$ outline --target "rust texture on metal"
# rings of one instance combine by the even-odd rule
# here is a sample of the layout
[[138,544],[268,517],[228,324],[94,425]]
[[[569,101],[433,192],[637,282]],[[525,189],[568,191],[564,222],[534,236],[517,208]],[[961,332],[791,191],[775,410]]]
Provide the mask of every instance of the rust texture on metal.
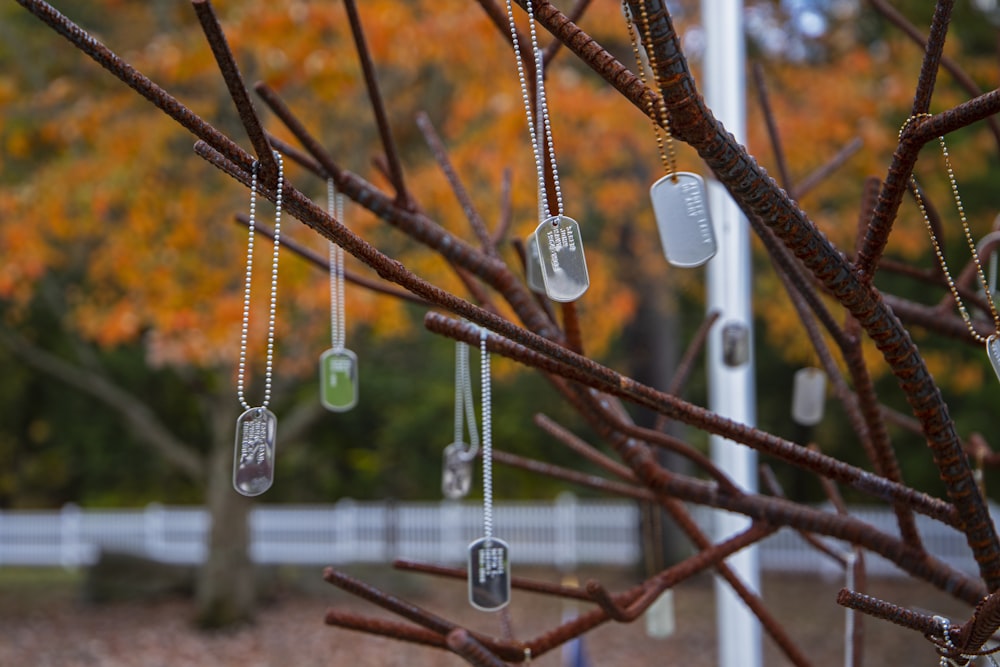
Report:
[[[302,148],[269,135],[254,108],[218,17],[208,0],[193,0],[194,8],[253,149],[250,154],[44,1],[16,1],[199,139],[194,152],[248,188],[256,159],[263,166],[259,195],[275,200],[276,169],[272,147],[302,166],[310,177],[331,178],[348,198],[435,253],[458,275],[472,299],[463,299],[418,276],[325,212],[288,180],[281,194],[285,211],[374,270],[385,283],[350,273],[348,279],[369,289],[451,313],[427,312],[424,327],[437,334],[476,345],[485,327],[488,349],[541,372],[619,460],[542,414],[534,422],[554,439],[616,479],[611,479],[496,450],[496,462],[612,495],[636,499],[668,514],[697,552],[625,591],[612,593],[595,580],[580,589],[513,577],[517,590],[593,603],[595,607],[527,641],[516,641],[508,628],[501,639],[482,635],[330,567],[325,580],[404,619],[399,621],[330,609],[325,623],[453,652],[472,665],[492,666],[527,662],[605,623],[634,621],[664,592],[704,570],[715,569],[749,607],[792,664],[811,664],[757,595],[728,568],[724,558],[788,526],[852,573],[856,590],[840,591],[839,604],[920,632],[958,661],[978,653],[1000,624],[1000,544],[962,443],[939,391],[903,323],[970,342],[949,293],[934,307],[879,292],[871,280],[879,267],[942,288],[940,271],[923,271],[882,258],[921,147],[947,133],[987,119],[1000,145],[1000,89],[983,94],[958,66],[943,55],[953,0],[938,0],[926,39],[882,0],[869,0],[874,8],[925,49],[910,115],[927,114],[939,67],[948,70],[973,98],[939,113],[915,118],[904,127],[885,177],[865,183],[852,259],[831,244],[793,199],[832,175],[859,146],[856,139],[795,187],[761,70],[753,70],[784,191],[728,132],[703,103],[663,0],[643,0],[649,19],[641,38],[656,60],[655,86],[647,86],[578,25],[591,0],[577,0],[567,15],[548,0],[533,3],[535,16],[553,38],[544,48],[544,67],[560,53],[572,53],[643,114],[654,113],[661,95],[674,138],[691,145],[740,206],[772,262],[873,473],[757,428],[718,416],[681,395],[718,314],[710,314],[693,337],[666,392],[647,386],[583,355],[586,323],[574,303],[555,308],[531,292],[498,250],[513,222],[510,170],[504,170],[496,226],[492,233],[476,209],[441,140],[425,114],[415,120],[468,219],[473,243],[448,230],[424,212],[404,181],[403,168],[355,0],[344,3],[384,153],[373,158],[395,191],[390,194],[341,166],[275,91],[262,81],[253,88]],[[762,475],[772,495],[743,491],[688,441],[662,432],[671,420],[733,441],[816,476],[835,508],[832,512],[787,501],[767,467]],[[880,555],[914,578],[923,580],[976,607],[967,621],[946,633],[941,619],[865,595],[864,550]],[[947,502],[906,486],[889,436],[888,422],[923,434],[948,494]],[[914,513],[923,514],[961,531],[979,567],[979,580],[924,552]],[[910,404],[912,418],[881,406],[861,346],[862,332],[874,341]],[[897,514],[898,537],[847,514],[837,484],[890,504]],[[748,530],[715,544],[694,522],[685,502],[737,512],[752,520]],[[656,450],[666,449],[690,460],[698,473],[681,475],[659,464]],[[504,40],[512,41],[506,15],[496,0],[477,0]],[[972,433],[967,449],[980,466],[1000,465],[984,437]],[[401,561],[396,567],[432,576],[465,577],[465,570]],[[653,410],[657,428],[636,426],[623,403]],[[979,304],[969,267],[955,280],[964,300]],[[529,80],[535,80],[526,37],[517,36]],[[841,553],[819,539],[820,535],[847,541],[854,551]],[[860,664],[861,613],[856,615],[854,664]],[[321,269],[328,263],[303,247],[295,251]],[[846,312],[843,325],[830,307],[831,296]],[[941,226],[939,217],[924,197],[933,225]],[[512,243],[523,262],[523,245]]]

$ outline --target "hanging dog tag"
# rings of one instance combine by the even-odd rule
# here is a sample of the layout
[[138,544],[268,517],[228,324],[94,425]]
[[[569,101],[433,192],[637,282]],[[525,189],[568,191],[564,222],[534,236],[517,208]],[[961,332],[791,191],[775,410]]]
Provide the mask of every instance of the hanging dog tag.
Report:
[[470,456],[465,443],[455,442],[447,446],[444,451],[442,477],[442,494],[449,499],[457,499],[466,497],[471,489],[472,473],[472,462],[474,454]]
[[329,349],[321,355],[320,364],[320,390],[321,402],[326,409],[335,412],[344,412],[350,410],[358,403],[358,376],[357,357],[352,351],[345,349],[338,350]]
[[536,293],[545,294],[545,286],[542,272],[542,268],[538,250],[538,243],[534,233],[528,237],[526,244],[526,256],[525,260],[526,270],[526,280],[529,288]]
[[699,175],[687,172],[677,172],[663,177],[651,186],[650,195],[663,250],[667,260],[671,265],[682,268],[696,267],[705,263],[715,255],[717,246],[713,228],[706,202],[704,181]]
[[793,382],[793,398],[791,412],[792,419],[797,423],[803,426],[814,426],[822,420],[825,406],[826,380],[825,372],[817,368],[807,367],[796,371]]
[[995,333],[988,337],[986,344],[987,353],[992,366],[1000,381],[1000,336]]
[[676,629],[674,598],[672,590],[668,589],[661,594],[659,598],[648,607],[644,614],[646,635],[655,639],[666,639],[673,635]]
[[562,302],[574,301],[584,294],[589,286],[589,277],[578,223],[571,218],[559,215],[548,218],[539,225],[534,234],[537,244],[543,281],[546,295],[553,301]]
[[483,611],[495,611],[503,608],[509,603],[511,594],[509,547],[503,540],[483,536],[469,545],[468,570],[469,597],[471,605]]
[[244,496],[256,496],[262,494],[272,485],[274,477],[274,457],[276,430],[276,416],[265,407],[248,408],[238,419],[236,431],[233,482],[235,490]]

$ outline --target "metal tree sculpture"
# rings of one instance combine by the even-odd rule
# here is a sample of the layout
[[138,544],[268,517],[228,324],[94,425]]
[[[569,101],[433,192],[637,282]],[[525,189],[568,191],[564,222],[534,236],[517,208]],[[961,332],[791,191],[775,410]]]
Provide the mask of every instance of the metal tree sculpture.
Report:
[[[256,92],[299,141],[304,152],[269,135],[261,125],[214,11],[207,0],[192,2],[254,150],[250,154],[43,1],[17,1],[198,138],[196,153],[248,188],[258,159],[260,193],[274,201],[278,170],[271,149],[277,149],[322,179],[332,178],[340,192],[436,253],[458,271],[479,305],[428,283],[348,229],[285,180],[281,194],[286,211],[430,307],[424,324],[433,333],[474,344],[485,327],[489,350],[541,371],[622,459],[614,462],[543,418],[540,426],[617,479],[599,478],[497,451],[497,461],[661,506],[696,545],[697,553],[628,590],[612,593],[593,580],[580,589],[513,578],[514,587],[594,603],[595,609],[529,640],[516,642],[482,636],[330,568],[324,575],[330,583],[396,613],[405,621],[389,621],[330,610],[327,623],[453,651],[475,665],[498,665],[539,656],[607,621],[632,622],[669,587],[712,567],[740,594],[793,664],[810,664],[755,594],[725,565],[725,558],[787,526],[805,534],[836,538],[889,560],[911,577],[924,580],[976,608],[966,623],[950,628],[942,618],[914,612],[844,589],[837,602],[923,633],[955,664],[967,664],[1000,625],[1000,543],[957,431],[934,381],[906,329],[909,323],[969,342],[975,342],[948,301],[945,314],[881,292],[872,283],[922,145],[989,117],[1000,110],[1000,92],[970,91],[970,100],[936,115],[927,114],[936,75],[942,65],[961,74],[942,54],[952,2],[938,0],[909,117],[883,180],[870,186],[860,214],[863,231],[851,257],[832,245],[797,204],[726,131],[702,101],[665,4],[661,0],[629,1],[633,15],[649,15],[640,36],[655,65],[656,89],[647,86],[550,1],[534,2],[535,18],[555,38],[545,55],[551,60],[560,44],[592,69],[629,102],[693,148],[742,209],[786,287],[873,469],[862,469],[764,431],[725,419],[672,393],[646,386],[582,355],[574,304],[562,305],[562,326],[495,250],[504,232],[490,234],[469,205],[465,205],[479,247],[453,235],[420,212],[407,188],[353,0],[345,0],[385,153],[385,170],[395,192],[388,193],[341,167],[267,84],[257,84]],[[631,423],[617,402],[635,404],[705,432],[718,435],[818,476],[834,496],[838,484],[893,506],[900,536],[881,531],[843,511],[826,511],[786,501],[775,488],[771,494],[746,492],[685,441]],[[944,500],[905,486],[861,351],[862,332],[873,340],[908,400],[948,494]],[[979,567],[979,577],[970,576],[929,555],[922,545],[915,514],[941,521],[963,535]],[[683,502],[741,513],[753,521],[746,531],[715,544],[695,525]],[[653,453],[661,447],[687,457],[705,478],[676,473],[661,467]],[[463,203],[465,194],[427,120],[419,123]],[[505,39],[510,39],[506,15],[492,0],[478,0]],[[402,561],[397,566],[442,576],[465,576],[463,571]],[[871,4],[919,42],[924,38],[880,0]],[[507,302],[519,321],[506,320],[492,304],[490,290]],[[846,311],[846,324],[840,324],[819,293],[833,297]],[[690,347],[691,357],[699,350],[712,317]],[[845,361],[846,381],[833,361],[836,353]],[[572,11],[578,16],[589,4],[584,0]],[[834,344],[829,350],[820,328]],[[987,323],[974,324],[988,335]]]

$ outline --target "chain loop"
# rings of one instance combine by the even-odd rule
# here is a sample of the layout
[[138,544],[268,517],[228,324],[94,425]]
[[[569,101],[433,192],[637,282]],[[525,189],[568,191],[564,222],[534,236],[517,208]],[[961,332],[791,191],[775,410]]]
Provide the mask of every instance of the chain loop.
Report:
[[[259,162],[254,160],[252,171],[250,206],[243,307],[237,380],[237,397],[244,410],[251,410],[244,393],[246,377],[252,278]],[[267,408],[271,397],[277,298],[278,266],[280,243],[280,227],[284,181],[282,156],[275,150],[274,155],[278,168],[278,176],[276,189],[272,263],[265,371],[264,398],[260,407]]]
[[[938,140],[943,156],[951,190],[958,212],[965,239],[975,266],[978,279],[984,291],[986,301],[993,319],[995,335],[1000,335],[1000,318],[976,246],[958,189],[957,181],[944,137],[939,135]],[[923,217],[935,255],[960,314],[973,338],[980,343],[987,343],[988,339],[977,332],[967,308],[962,300],[955,282],[949,270],[939,241],[935,233],[915,176],[911,174],[910,178],[916,201]],[[900,139],[910,123],[917,119],[931,117],[925,113],[909,117],[900,128],[899,135]]]
[[560,187],[550,120],[544,86],[544,56],[539,47],[533,7],[531,0],[526,0],[525,5],[529,20],[530,43],[535,69],[536,100],[538,119],[533,115],[524,63],[521,56],[519,40],[514,16],[512,0],[505,0],[522,98],[527,120],[538,181],[539,203],[539,221],[549,218],[545,175],[544,152],[548,148],[554,191],[557,202],[557,210],[555,215],[563,216],[563,201]]
[[[657,103],[654,109],[653,97],[648,96],[646,101],[647,113],[654,129],[660,159],[667,174],[676,174],[677,170],[676,148],[670,129],[670,124],[665,101],[655,81],[657,66],[656,56],[652,49],[645,49],[654,78],[654,95]],[[646,69],[641,56],[639,42],[635,27],[631,10],[626,0],[622,0],[622,8],[625,18],[632,49],[641,83],[647,84]],[[643,32],[649,35],[649,19],[645,0],[639,0],[640,16]]]

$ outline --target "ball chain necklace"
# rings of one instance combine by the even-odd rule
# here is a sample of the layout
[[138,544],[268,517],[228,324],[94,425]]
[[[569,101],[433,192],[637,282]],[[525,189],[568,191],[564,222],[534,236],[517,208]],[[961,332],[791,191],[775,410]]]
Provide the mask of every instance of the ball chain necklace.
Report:
[[[650,197],[664,255],[671,265],[682,268],[697,267],[709,261],[716,253],[717,245],[706,201],[704,180],[698,174],[677,171],[676,154],[664,97],[661,92],[657,96],[658,103],[654,109],[653,96],[646,96],[647,111],[654,129],[659,155],[666,174],[650,187]],[[644,85],[647,81],[646,71],[640,52],[639,40],[629,4],[623,0],[622,6],[640,80]],[[649,35],[649,18],[644,0],[639,0],[641,28],[644,34]],[[657,63],[654,50],[650,48],[645,50],[655,77]]]
[[[467,496],[471,488],[472,472],[472,463],[479,449],[479,438],[476,424],[468,361],[469,347],[465,342],[457,341],[455,345],[455,363],[454,436],[452,442],[444,449],[442,477],[442,494],[449,499],[458,499]],[[468,429],[469,443],[464,442],[465,429]]]
[[[939,241],[935,233],[922,196],[916,182],[915,177],[911,174],[910,181],[930,238],[935,255],[960,314],[973,339],[985,346],[987,357],[1000,381],[1000,316],[993,298],[991,289],[983,270],[982,264],[959,193],[957,181],[943,135],[938,137],[952,194],[956,205],[964,236],[976,269],[977,278],[985,293],[985,299],[994,324],[994,331],[985,337],[976,330],[968,310],[961,298],[956,284],[949,270]],[[900,135],[914,119],[930,117],[930,114],[919,114],[908,118],[900,130]]]
[[[358,362],[356,354],[345,347],[346,325],[344,297],[344,253],[342,248],[331,241],[329,245],[331,322],[331,347],[320,356],[320,396],[322,405],[327,409],[334,412],[350,411],[358,402]],[[337,193],[332,179],[327,179],[327,208],[329,215],[344,224],[344,194]]]
[[[527,78],[520,50],[519,39],[514,17],[512,0],[505,0],[521,92],[522,100],[525,110],[538,181],[539,211],[539,224],[528,241],[529,261],[536,261],[541,269],[541,286],[549,299],[559,302],[571,302],[581,297],[589,287],[589,277],[579,225],[575,220],[565,216],[544,83],[544,57],[538,43],[532,0],[526,0],[532,56],[535,68],[535,92],[537,119],[532,111]],[[548,204],[545,170],[545,153],[547,149],[557,212],[552,216]]]
[[488,334],[486,329],[480,329],[482,428],[483,528],[483,537],[474,540],[468,547],[468,589],[470,605],[484,611],[498,611],[510,602],[511,590],[509,547],[505,541],[494,536],[492,457],[491,363],[487,343]]
[[233,477],[233,484],[236,491],[245,496],[257,496],[269,489],[273,483],[276,429],[277,421],[275,415],[268,408],[271,397],[277,298],[277,288],[283,184],[283,157],[275,150],[274,155],[278,168],[275,205],[274,232],[265,369],[264,396],[261,406],[251,407],[244,395],[246,374],[250,312],[259,161],[253,162],[250,201],[249,227],[237,383],[237,397],[244,411],[237,420]]

